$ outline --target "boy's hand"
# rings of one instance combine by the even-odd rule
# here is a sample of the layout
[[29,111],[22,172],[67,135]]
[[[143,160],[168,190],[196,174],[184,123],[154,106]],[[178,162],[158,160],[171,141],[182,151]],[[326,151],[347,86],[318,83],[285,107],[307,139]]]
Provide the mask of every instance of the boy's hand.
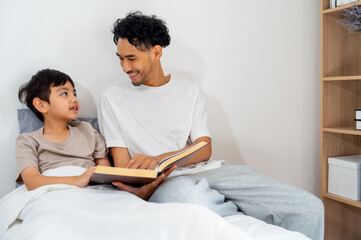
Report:
[[144,185],[140,187],[135,187],[119,182],[112,182],[112,184],[120,189],[131,193],[145,200],[148,200],[149,198],[153,193],[159,184],[166,179],[171,172],[176,168],[176,165],[173,166],[167,170],[151,183]]
[[75,185],[79,187],[86,187],[89,183],[91,178],[94,173],[96,168],[95,167],[91,167],[81,175],[74,178],[76,178]]

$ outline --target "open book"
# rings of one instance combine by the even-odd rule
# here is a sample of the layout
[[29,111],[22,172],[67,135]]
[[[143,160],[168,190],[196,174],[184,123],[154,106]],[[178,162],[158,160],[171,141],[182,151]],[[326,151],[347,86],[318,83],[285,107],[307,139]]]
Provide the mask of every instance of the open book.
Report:
[[123,168],[103,166],[97,166],[96,170],[91,179],[91,182],[100,183],[110,183],[113,181],[117,181],[130,184],[145,184],[150,182],[154,180],[166,170],[172,166],[181,164],[185,162],[189,159],[195,154],[207,145],[208,143],[204,142],[200,142],[182,151],[168,157],[160,161],[154,170],[144,169],[137,169]]

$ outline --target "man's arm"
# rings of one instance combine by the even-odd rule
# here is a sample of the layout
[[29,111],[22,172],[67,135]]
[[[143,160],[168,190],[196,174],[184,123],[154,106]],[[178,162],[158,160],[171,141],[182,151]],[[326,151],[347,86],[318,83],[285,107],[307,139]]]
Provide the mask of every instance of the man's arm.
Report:
[[22,171],[21,176],[28,190],[30,191],[42,186],[46,185],[55,184],[63,184],[74,185],[80,187],[86,187],[88,184],[95,170],[95,167],[90,168],[81,175],[80,176],[64,177],[59,177],[45,176],[40,174],[39,170],[35,167],[28,167]]
[[[176,167],[177,166],[172,166],[172,167],[159,176],[159,177],[150,183],[142,186],[140,187],[136,187],[125,184],[121,182],[115,182],[117,181],[112,182],[112,184],[120,189],[131,193],[145,200],[149,200],[148,199],[153,193],[159,184],[164,181],[167,177]],[[130,160],[130,155],[127,148],[121,147],[111,147],[110,151],[113,157],[115,167],[126,167]]]
[[197,139],[196,140],[192,145],[194,145],[198,143],[203,141],[208,143],[203,149],[196,154],[190,159],[186,162],[181,165],[181,166],[185,166],[209,160],[211,156],[212,152],[211,138],[209,137],[201,137]]
[[163,173],[160,176],[150,183],[142,186],[140,187],[136,187],[132,186],[119,182],[112,182],[113,185],[117,187],[121,190],[123,190],[133,194],[145,200],[148,200],[160,183],[164,181],[168,176],[168,175],[177,167],[174,165]]
[[126,167],[130,160],[131,158],[128,149],[124,147],[111,147],[110,150],[111,153],[113,158],[115,168],[116,167]]
[[[131,160],[128,151],[124,148],[118,151],[123,153],[123,159],[118,161],[123,165],[115,165],[115,166],[131,168],[150,169],[155,169],[156,165],[162,160],[167,157],[182,151],[185,149],[190,147],[198,143],[203,141],[209,144],[201,150],[191,158],[180,166],[185,166],[193,164],[200,162],[209,160],[212,154],[211,139],[210,137],[200,137],[191,145],[183,149],[177,151],[165,153],[157,156],[148,156],[140,154],[135,155]],[[128,160],[128,162],[124,167],[124,163]],[[127,159],[126,153],[129,155]]]
[[[114,147],[109,149],[113,157],[115,167],[128,167],[132,164],[137,163],[134,159],[137,157],[140,161],[140,166],[147,164],[148,168],[146,169],[154,169],[158,162],[166,157],[174,154],[185,149],[173,152],[165,153],[155,157],[153,157],[137,154],[132,160],[127,148],[121,147]],[[157,179],[150,183],[139,187],[135,187],[119,182],[113,182],[112,184],[120,189],[131,193],[145,200],[147,200],[153,193],[159,184],[166,179],[169,174],[177,167],[175,165],[168,169],[162,174]],[[207,137],[199,137],[191,146],[203,141],[207,142],[209,144],[205,147],[190,159],[181,166],[184,166],[200,162],[209,160],[212,152],[211,143],[211,138]]]

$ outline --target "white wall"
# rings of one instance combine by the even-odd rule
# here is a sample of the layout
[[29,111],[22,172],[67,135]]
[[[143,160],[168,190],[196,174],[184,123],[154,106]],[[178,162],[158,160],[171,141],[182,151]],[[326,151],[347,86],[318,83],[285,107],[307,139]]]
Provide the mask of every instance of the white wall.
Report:
[[2,154],[0,172],[0,198],[13,189],[16,165],[14,146],[18,130],[16,109],[22,106],[17,99],[17,88],[41,68],[53,68],[66,72],[76,82],[81,104],[81,116],[96,116],[96,107],[100,92],[113,82],[125,79],[115,54],[116,48],[112,41],[111,27],[113,22],[132,10],[141,10],[147,14],[155,14],[167,21],[172,39],[171,45],[164,50],[163,63],[166,72],[186,76],[200,83],[206,94],[210,128],[213,135],[213,159],[225,159],[233,163],[247,164],[261,172],[310,191],[319,195],[319,97],[319,2],[312,0],[261,0],[195,1],[139,0],[127,1],[65,0],[59,1],[37,0],[22,1],[16,0],[0,0],[0,69],[1,85],[0,150]]

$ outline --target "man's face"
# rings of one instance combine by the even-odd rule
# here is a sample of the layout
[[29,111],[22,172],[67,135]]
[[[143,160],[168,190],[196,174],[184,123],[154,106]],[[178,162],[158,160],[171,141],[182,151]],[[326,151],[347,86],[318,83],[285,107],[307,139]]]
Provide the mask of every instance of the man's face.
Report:
[[120,60],[120,65],[122,66],[123,70],[129,77],[131,81],[134,86],[139,86],[142,84],[147,85],[147,82],[152,76],[153,67],[154,61],[151,54],[151,50],[140,51],[136,47],[129,43],[128,39],[119,38],[117,46],[117,53],[116,53]]

